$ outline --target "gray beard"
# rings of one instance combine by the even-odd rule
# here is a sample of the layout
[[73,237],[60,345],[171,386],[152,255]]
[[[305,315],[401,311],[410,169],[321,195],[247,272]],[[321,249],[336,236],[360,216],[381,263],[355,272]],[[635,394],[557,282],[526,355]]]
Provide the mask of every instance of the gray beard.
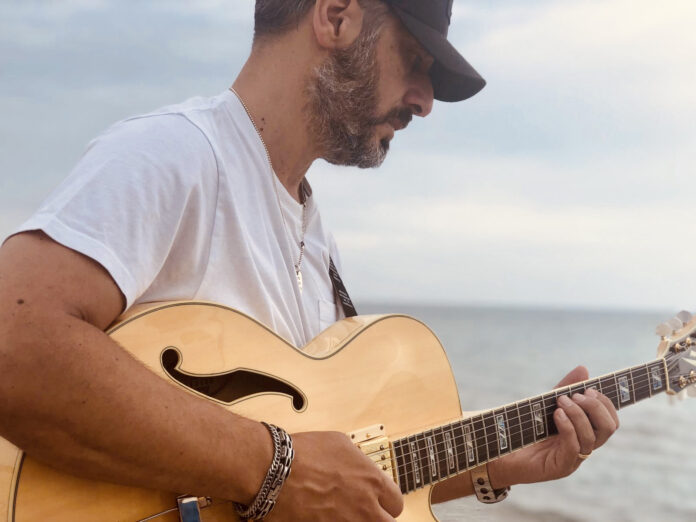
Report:
[[364,31],[350,47],[333,52],[323,64],[316,68],[307,86],[308,104],[308,130],[323,159],[333,164],[371,168],[381,165],[385,158],[389,147],[388,139],[376,142],[375,137],[376,125],[385,118],[377,118],[379,71],[376,56],[376,46],[380,31],[376,29]]

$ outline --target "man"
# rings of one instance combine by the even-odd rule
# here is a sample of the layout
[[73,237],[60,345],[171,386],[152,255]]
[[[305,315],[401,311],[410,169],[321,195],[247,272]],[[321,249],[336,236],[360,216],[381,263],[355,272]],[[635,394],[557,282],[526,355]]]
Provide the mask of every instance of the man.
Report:
[[[335,303],[328,266],[338,255],[330,237],[324,230],[304,175],[317,157],[339,164],[375,167],[383,161],[395,132],[406,126],[412,115],[428,116],[435,97],[452,102],[475,95],[485,82],[444,39],[450,13],[446,0],[257,0],[255,41],[249,58],[230,91],[210,99],[197,99],[117,124],[92,143],[69,179],[0,250],[0,361],[5,371],[0,386],[0,434],[35,457],[74,474],[168,491],[203,493],[249,506],[260,492],[276,448],[265,427],[172,387],[151,373],[102,332],[124,309],[143,301],[194,298],[221,302],[254,316],[299,347],[344,313]],[[295,460],[269,521],[395,520],[403,506],[399,490],[342,433],[293,433]],[[493,488],[558,478],[573,472],[592,450],[602,445],[619,425],[615,410],[607,397],[593,391],[561,400],[554,417],[560,435],[490,464],[485,471]],[[432,499],[441,501],[473,493],[471,476],[464,474],[439,484]],[[577,367],[561,383],[587,379],[586,370]],[[131,426],[142,426],[158,437],[134,437]]]

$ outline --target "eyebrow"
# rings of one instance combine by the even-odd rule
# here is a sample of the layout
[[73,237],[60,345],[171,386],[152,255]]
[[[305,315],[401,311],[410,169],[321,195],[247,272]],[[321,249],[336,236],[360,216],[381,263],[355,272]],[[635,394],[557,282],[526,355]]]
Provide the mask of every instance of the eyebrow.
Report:
[[401,53],[404,58],[406,58],[406,53],[413,53],[418,55],[426,62],[430,60],[434,62],[434,58],[432,56],[411,34],[405,34],[401,36]]

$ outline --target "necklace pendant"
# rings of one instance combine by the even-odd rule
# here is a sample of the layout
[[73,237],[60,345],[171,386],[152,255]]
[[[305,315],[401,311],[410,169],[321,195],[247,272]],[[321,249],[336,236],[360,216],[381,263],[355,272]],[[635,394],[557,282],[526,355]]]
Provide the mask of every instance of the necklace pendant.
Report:
[[301,293],[302,293],[303,289],[303,279],[302,274],[300,268],[296,266],[295,268],[297,281],[298,287]]

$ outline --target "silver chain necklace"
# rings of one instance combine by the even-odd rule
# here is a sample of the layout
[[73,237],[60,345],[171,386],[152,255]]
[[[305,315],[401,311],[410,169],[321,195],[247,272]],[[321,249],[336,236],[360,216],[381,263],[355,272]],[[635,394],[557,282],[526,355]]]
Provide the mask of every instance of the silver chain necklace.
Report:
[[[244,101],[234,88],[230,87],[229,89],[238,99],[245,110],[263,145],[272,176],[272,182],[286,235],[292,244],[292,236],[289,231],[280,199],[277,186],[277,176],[274,170],[270,154],[265,142],[247,106]],[[301,235],[299,243],[299,254],[298,259],[294,266],[298,287],[301,293],[303,290],[303,278],[301,270],[305,247],[304,239],[307,225],[306,218],[306,197],[303,195],[302,206],[302,216]]]

